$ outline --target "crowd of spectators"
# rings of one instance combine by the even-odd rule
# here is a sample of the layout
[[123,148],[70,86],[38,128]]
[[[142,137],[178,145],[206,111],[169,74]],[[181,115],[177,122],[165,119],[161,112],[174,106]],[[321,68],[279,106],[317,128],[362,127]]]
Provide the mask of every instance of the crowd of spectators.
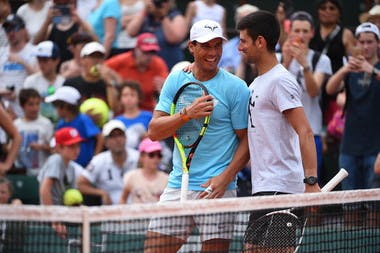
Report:
[[[0,176],[15,173],[38,177],[40,181],[40,204],[62,204],[60,197],[66,188],[78,188],[83,194],[98,197],[97,201],[90,200],[88,204],[113,204],[135,202],[157,201],[167,179],[166,173],[170,171],[171,151],[172,143],[170,139],[160,142],[153,142],[146,138],[149,123],[160,92],[165,80],[172,68],[186,60],[183,44],[187,39],[190,27],[194,22],[206,18],[219,22],[227,37],[226,18],[226,9],[214,0],[198,0],[189,2],[184,14],[177,8],[174,0],[90,0],[29,0],[12,13],[9,0],[0,0],[0,114],[7,114],[1,124]],[[334,91],[326,92],[329,77],[337,73],[360,49],[359,58],[369,61],[362,46],[356,42],[360,34],[348,29],[341,21],[343,10],[341,2],[337,0],[319,0],[316,19],[304,11],[304,17],[291,17],[296,11],[291,1],[279,1],[275,14],[281,23],[281,37],[276,49],[282,62],[304,87],[308,121],[317,122],[315,132],[317,149],[319,153],[318,175],[322,185],[339,165],[339,145],[343,135],[345,99],[336,93],[346,94],[344,88],[335,84]],[[219,66],[243,79],[249,85],[256,75],[255,66],[243,63],[238,53],[239,37],[232,37],[223,45],[223,53]],[[96,108],[81,111],[81,104],[92,97],[105,101],[108,109],[106,123]],[[360,16],[361,22],[371,21],[377,26],[380,22],[380,6],[375,2],[372,9]],[[380,172],[379,143],[375,143],[368,150],[362,142],[363,149],[352,155],[371,155],[371,161],[377,158],[376,167]],[[236,24],[243,16],[260,9],[250,4],[240,4],[235,11]],[[380,86],[372,69],[359,68],[363,72],[371,72],[373,91],[379,93]],[[315,51],[322,56],[315,67],[310,65]],[[367,105],[372,113],[379,115],[379,107],[375,103]],[[379,141],[380,131],[373,129],[372,140]],[[238,174],[242,181],[249,183],[249,176],[243,172]],[[139,189],[137,181],[149,185],[147,189]],[[301,28],[292,27],[294,20],[300,21]],[[311,24],[304,30],[302,20]],[[52,188],[58,196],[48,196]],[[375,32],[377,43],[379,34],[373,29],[368,32]],[[297,35],[301,44],[295,45]],[[314,91],[310,91],[310,84],[314,85]],[[373,124],[368,119],[365,124]],[[10,183],[2,179],[1,183]],[[157,182],[157,187],[150,182]]]

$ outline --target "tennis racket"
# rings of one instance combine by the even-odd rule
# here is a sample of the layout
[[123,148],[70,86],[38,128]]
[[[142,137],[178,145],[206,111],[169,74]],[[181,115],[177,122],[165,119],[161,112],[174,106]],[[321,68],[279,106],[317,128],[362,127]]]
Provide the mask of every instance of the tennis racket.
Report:
[[[181,194],[181,201],[186,201],[187,197],[188,184],[189,180],[189,170],[194,153],[205,133],[210,120],[210,115],[202,118],[191,119],[174,132],[173,137],[181,158],[182,164],[182,171]],[[196,82],[190,82],[183,85],[177,92],[171,105],[170,115],[173,115],[189,105],[192,104],[195,99],[209,94],[207,88],[203,84]]]
[[[270,212],[259,218],[249,226],[245,233],[244,239],[244,243],[254,245],[259,248],[294,248],[294,253],[298,251],[301,245],[307,221],[306,217],[302,223],[302,219],[293,213],[298,207]],[[346,170],[342,168],[321,190],[323,192],[328,192],[335,188],[348,174]]]

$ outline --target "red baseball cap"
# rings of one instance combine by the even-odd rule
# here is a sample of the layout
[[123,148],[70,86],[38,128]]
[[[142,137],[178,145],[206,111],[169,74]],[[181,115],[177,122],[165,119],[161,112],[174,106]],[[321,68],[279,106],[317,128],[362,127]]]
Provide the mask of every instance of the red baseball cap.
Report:
[[77,143],[78,143],[84,140],[80,135],[76,128],[69,127],[65,127],[56,131],[54,136],[56,144],[59,144],[67,146],[70,145]]
[[137,43],[136,45],[140,50],[145,52],[150,51],[154,51],[156,52],[160,50],[160,48],[157,39],[155,35],[151,33],[141,33],[137,38]]

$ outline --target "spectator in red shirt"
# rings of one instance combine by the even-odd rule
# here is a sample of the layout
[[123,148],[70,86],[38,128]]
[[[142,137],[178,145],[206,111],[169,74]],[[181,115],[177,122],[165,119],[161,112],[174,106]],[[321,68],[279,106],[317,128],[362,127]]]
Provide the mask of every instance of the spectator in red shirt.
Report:
[[141,89],[143,93],[143,98],[141,101],[141,109],[153,111],[155,104],[155,100],[160,92],[165,79],[168,74],[168,69],[163,59],[156,55],[156,54],[160,49],[155,35],[148,33],[138,35],[136,47],[131,51],[117,55],[109,59],[105,63],[106,65],[118,73],[122,79],[135,81],[141,84]]

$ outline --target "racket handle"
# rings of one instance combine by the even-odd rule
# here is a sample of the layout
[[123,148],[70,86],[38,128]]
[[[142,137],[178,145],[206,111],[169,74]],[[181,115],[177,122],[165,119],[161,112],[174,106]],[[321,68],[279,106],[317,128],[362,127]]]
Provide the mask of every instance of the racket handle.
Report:
[[187,200],[188,183],[189,181],[189,174],[187,173],[183,173],[182,175],[181,192],[180,201],[182,202]]
[[342,180],[348,176],[348,172],[343,168],[341,168],[339,172],[320,190],[323,192],[328,192],[333,190]]

